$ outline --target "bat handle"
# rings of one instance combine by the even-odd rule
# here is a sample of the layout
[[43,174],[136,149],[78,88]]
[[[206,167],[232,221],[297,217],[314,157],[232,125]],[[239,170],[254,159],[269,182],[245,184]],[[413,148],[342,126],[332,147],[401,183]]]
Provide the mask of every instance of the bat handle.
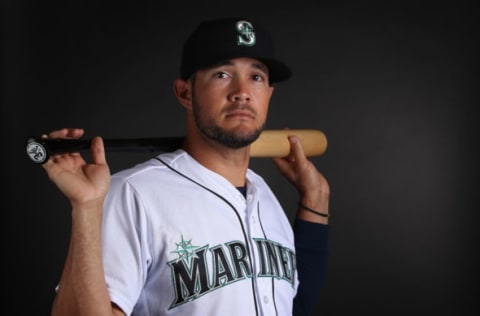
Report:
[[[48,160],[52,155],[76,152],[90,149],[92,139],[49,139],[30,137],[27,140],[26,151],[29,158],[34,162],[38,164],[42,164]],[[103,139],[105,151],[135,151],[139,152],[172,151],[180,148],[185,137],[178,137],[145,138],[127,139]]]
[[84,150],[90,148],[91,140],[87,139],[82,140],[78,139],[73,140],[65,139],[45,139],[33,137],[29,137],[26,142],[26,152],[31,161],[38,164],[42,164],[48,160],[52,153],[70,152],[74,152]]

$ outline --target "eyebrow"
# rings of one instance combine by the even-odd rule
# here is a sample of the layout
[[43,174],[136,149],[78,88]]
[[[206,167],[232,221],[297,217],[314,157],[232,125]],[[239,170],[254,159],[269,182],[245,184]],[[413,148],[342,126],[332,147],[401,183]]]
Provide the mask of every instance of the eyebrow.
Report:
[[[266,73],[267,75],[269,72],[268,68],[266,65],[259,61],[255,61],[250,64],[253,68],[260,70]],[[208,68],[212,69],[215,68],[223,66],[232,66],[235,64],[230,60],[226,60],[217,63]]]

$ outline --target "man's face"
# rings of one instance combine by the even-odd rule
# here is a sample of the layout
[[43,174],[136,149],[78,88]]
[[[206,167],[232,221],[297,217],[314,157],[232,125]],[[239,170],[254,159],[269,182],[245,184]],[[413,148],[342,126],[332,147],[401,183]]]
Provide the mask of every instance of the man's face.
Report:
[[259,136],[265,125],[269,103],[274,89],[269,85],[268,68],[262,63],[252,58],[236,58],[210,68],[197,71],[193,84],[192,105],[193,115],[198,129],[207,137],[231,148],[239,148],[250,144]]

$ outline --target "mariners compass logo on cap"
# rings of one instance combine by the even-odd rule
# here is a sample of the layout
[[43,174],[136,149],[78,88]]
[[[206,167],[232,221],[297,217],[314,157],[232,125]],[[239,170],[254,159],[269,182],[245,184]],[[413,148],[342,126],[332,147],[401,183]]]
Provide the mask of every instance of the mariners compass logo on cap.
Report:
[[269,79],[271,83],[285,81],[291,77],[291,71],[289,67],[274,56],[274,49],[273,38],[262,26],[247,19],[241,18],[225,18],[205,21],[199,24],[187,39],[183,47],[180,74],[181,78],[188,79],[195,71],[212,66],[221,62],[236,58],[246,57],[256,59],[262,62],[267,66],[269,73]]
[[252,46],[256,44],[256,39],[254,30],[253,26],[250,22],[246,21],[238,21],[236,24],[236,28],[239,33],[237,41],[238,45]]

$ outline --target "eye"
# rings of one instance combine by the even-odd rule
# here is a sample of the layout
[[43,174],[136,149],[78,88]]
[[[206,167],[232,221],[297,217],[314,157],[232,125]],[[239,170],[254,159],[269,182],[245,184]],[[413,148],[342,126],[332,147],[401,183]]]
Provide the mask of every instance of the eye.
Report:
[[253,81],[262,82],[267,81],[267,75],[260,73],[259,73],[252,75],[252,77]]
[[259,74],[254,74],[252,77],[253,80],[256,81],[264,81],[265,79],[263,75]]
[[228,76],[228,74],[227,73],[222,71],[219,71],[214,73],[214,77],[217,78],[221,79],[229,77]]

